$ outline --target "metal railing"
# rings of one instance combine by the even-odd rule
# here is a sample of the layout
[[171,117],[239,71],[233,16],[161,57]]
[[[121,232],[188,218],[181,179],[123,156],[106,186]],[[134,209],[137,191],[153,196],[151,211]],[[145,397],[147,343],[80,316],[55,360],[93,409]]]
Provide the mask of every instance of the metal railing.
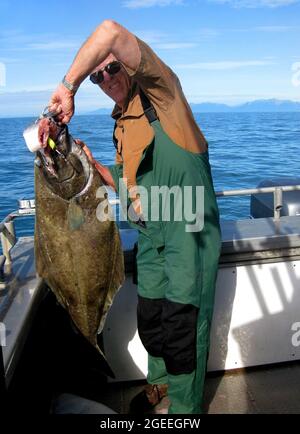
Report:
[[220,197],[237,196],[245,195],[258,194],[273,193],[273,200],[274,218],[279,220],[281,210],[283,206],[282,203],[282,193],[284,192],[300,190],[300,185],[289,185],[285,186],[276,186],[248,189],[228,190],[216,192],[216,197]]
[[[19,209],[8,215],[0,224],[0,228],[1,242],[3,254],[0,258],[0,285],[4,276],[3,272],[4,264],[9,268],[11,265],[11,258],[10,251],[16,242],[16,238],[14,224],[14,219],[20,217],[32,215],[35,215],[35,201],[32,199],[19,200]],[[282,197],[284,192],[300,190],[300,185],[289,185],[285,186],[276,186],[247,189],[216,191],[216,197],[220,198],[224,197],[257,194],[273,193],[274,219],[279,219],[282,206]],[[112,206],[120,204],[119,199],[111,199],[110,202]]]

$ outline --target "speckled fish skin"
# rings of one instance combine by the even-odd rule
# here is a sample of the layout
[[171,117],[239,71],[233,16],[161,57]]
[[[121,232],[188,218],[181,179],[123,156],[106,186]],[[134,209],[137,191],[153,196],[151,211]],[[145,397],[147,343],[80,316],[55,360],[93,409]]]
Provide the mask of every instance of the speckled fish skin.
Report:
[[35,236],[35,253],[37,273],[43,278],[56,296],[58,301],[69,313],[74,323],[84,336],[101,352],[97,344],[97,333],[102,330],[107,312],[112,303],[114,296],[124,281],[124,260],[118,228],[114,221],[98,221],[96,211],[99,204],[103,199],[97,198],[96,193],[99,187],[103,185],[98,173],[88,160],[86,155],[70,136],[66,127],[60,135],[56,148],[65,154],[65,160],[53,151],[52,155],[57,173],[56,177],[50,176],[42,160],[39,167],[35,167],[35,187],[36,209]]

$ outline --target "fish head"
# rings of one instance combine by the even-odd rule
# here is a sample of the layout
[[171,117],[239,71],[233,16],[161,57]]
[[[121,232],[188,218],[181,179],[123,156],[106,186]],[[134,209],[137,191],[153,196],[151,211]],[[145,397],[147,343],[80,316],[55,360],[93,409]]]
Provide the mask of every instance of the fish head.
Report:
[[[52,119],[41,119],[41,127],[40,138],[44,133],[47,137],[47,146],[41,147],[37,153],[36,165],[43,173],[43,179],[54,193],[64,199],[68,200],[82,193],[89,181],[91,174],[91,166],[85,154],[81,148],[74,140],[70,134],[67,125],[60,125]],[[41,141],[46,140],[41,137]]]

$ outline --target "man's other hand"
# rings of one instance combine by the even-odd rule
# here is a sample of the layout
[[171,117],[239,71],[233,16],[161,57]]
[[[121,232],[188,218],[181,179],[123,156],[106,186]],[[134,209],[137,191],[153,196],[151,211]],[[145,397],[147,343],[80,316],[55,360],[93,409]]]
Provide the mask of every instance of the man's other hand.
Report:
[[87,156],[89,161],[92,163],[90,164],[95,164],[95,160],[92,154],[92,153],[88,147],[84,142],[79,139],[75,139],[76,144],[80,146]]

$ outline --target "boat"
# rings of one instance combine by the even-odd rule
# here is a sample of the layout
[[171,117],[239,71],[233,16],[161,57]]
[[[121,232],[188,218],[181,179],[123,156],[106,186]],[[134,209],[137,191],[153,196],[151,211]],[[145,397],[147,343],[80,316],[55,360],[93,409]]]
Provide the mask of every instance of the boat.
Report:
[[[281,179],[267,181],[253,189],[216,192],[217,197],[244,195],[250,196],[250,217],[240,220],[221,220],[222,248],[217,279],[214,311],[211,330],[211,343],[208,361],[204,401],[204,413],[300,413],[300,242],[300,180]],[[35,200],[21,199],[17,210],[8,215],[0,225],[1,239],[3,254],[0,259],[0,398],[16,411],[39,414],[76,413],[109,413],[128,414],[130,399],[146,385],[147,356],[137,333],[136,316],[137,292],[135,281],[135,248],[138,233],[124,222],[119,223],[126,270],[126,280],[116,296],[99,339],[99,344],[106,356],[106,360],[77,332],[66,313],[42,279],[35,273],[33,236],[15,237],[14,219],[35,215]]]

